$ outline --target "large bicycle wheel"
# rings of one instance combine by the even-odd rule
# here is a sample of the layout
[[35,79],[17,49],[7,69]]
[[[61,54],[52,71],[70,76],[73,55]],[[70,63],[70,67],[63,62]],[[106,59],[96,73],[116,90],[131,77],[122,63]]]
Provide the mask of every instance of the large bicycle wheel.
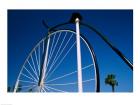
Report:
[[[50,34],[47,38],[42,39],[32,50],[25,61],[21,69],[15,85],[14,92],[78,92],[77,62],[76,51],[76,34],[74,31],[68,30],[60,30]],[[95,64],[93,57],[93,54],[89,45],[85,39],[84,37],[80,36],[81,40],[80,45],[81,43],[81,48],[82,68],[82,77],[83,91],[86,92],[95,92],[97,88],[97,80]],[[47,54],[47,56],[43,56]],[[45,65],[44,61],[46,61]],[[44,73],[42,76],[42,72]],[[43,80],[42,78],[43,75]]]

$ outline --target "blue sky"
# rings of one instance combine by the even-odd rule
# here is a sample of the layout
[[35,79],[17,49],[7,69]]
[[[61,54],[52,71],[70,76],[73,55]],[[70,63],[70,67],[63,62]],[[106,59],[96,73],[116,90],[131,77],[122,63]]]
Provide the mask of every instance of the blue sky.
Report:
[[[82,21],[93,26],[101,32],[109,39],[111,43],[115,46],[132,62],[133,62],[133,11],[131,10],[8,10],[8,86],[13,86],[15,83],[20,70],[26,58],[34,46],[43,38],[44,38],[47,32],[47,29],[43,26],[42,21],[44,19],[46,20],[48,25],[50,26],[54,26],[60,23],[62,23],[67,22],[70,18],[73,12],[77,12],[81,14],[83,18],[83,20]],[[111,87],[107,85],[105,85],[104,80],[108,73],[109,74],[115,74],[117,80],[119,84],[116,88],[117,93],[118,92],[132,92],[133,90],[133,73],[131,70],[112,50],[96,33],[84,27],[81,27],[81,31],[91,44],[96,54],[98,63],[99,64],[101,85],[101,91],[104,92],[109,92],[111,91]],[[86,59],[85,55],[82,59]],[[69,28],[71,26],[67,26],[66,28],[68,27]],[[71,27],[72,29],[75,27]]]

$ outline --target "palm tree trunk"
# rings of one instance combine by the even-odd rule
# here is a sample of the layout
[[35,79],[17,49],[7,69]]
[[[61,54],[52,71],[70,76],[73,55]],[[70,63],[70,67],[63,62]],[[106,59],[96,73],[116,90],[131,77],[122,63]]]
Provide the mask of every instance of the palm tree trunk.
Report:
[[115,92],[115,86],[112,86],[112,92]]

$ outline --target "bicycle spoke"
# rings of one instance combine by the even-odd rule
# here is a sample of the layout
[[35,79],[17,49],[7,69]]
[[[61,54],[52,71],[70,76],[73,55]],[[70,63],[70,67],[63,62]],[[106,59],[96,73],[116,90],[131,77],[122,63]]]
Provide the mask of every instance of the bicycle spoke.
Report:
[[36,50],[35,51],[35,56],[38,69],[39,75],[40,73],[40,69],[38,60]]
[[21,89],[26,88],[32,87],[37,85],[30,85],[24,86],[26,85],[22,86],[18,86],[18,88],[23,88]]
[[[67,34],[67,31],[61,43],[61,45],[60,45],[58,50],[52,62],[53,65],[56,61],[56,57],[58,57],[58,53],[61,53],[59,52],[65,39]],[[51,66],[52,68],[52,65]]]
[[42,43],[43,44],[42,47],[43,45],[42,51],[42,55],[44,53],[44,49],[45,43],[44,45],[45,38]]
[[47,86],[48,88],[59,92],[67,92],[59,89],[53,88],[49,86]]
[[46,78],[46,81],[52,74],[59,66],[63,61],[65,58],[69,53],[75,44],[77,42],[74,42],[74,43],[67,52],[64,56],[56,66],[49,75],[45,75],[49,77]]
[[43,91],[46,92],[45,88],[42,88]]
[[31,87],[30,87],[25,90],[27,92],[29,92],[36,87],[36,85]]
[[18,80],[21,82],[27,83],[31,83],[38,84],[35,82],[28,81],[22,80]]
[[32,72],[28,72],[30,71],[24,66],[22,67],[29,73],[32,78],[34,78],[34,79],[37,83],[37,79],[30,73]]
[[32,55],[31,54],[31,59],[33,64],[34,70],[36,74],[37,78],[39,78],[39,76],[36,69],[34,62]]
[[47,76],[50,71],[58,59],[61,55],[63,52],[65,48],[66,50],[66,47],[70,41],[73,35],[74,34],[72,34],[67,42],[64,47],[61,51],[57,58],[56,59],[53,64],[51,64],[49,69],[46,75]]
[[[30,77],[25,74],[22,73],[20,74],[27,78],[34,81],[34,79]],[[37,82],[37,81],[36,80],[36,82]]]
[[36,76],[37,80],[39,80],[39,79],[36,73],[28,60],[27,61],[32,70]]
[[[72,82],[70,83],[57,84],[46,84],[47,86],[51,86],[62,85],[60,86],[65,85],[74,85],[79,83],[77,82]],[[94,80],[96,79],[88,79],[90,80],[81,81],[84,83],[89,82]]]
[[[40,66],[41,68],[40,64],[41,66],[40,58],[41,60],[40,55],[40,45],[39,43],[38,52],[38,56],[39,60],[38,58],[39,66],[39,75],[40,73]],[[38,79],[39,81],[39,78]]]
[[49,88],[46,87],[48,86],[44,86],[45,89],[49,92],[51,92]]
[[[69,76],[75,73],[77,73],[77,69],[76,71],[74,71],[70,73],[64,75],[53,79],[46,82],[47,83],[60,79],[61,79],[65,77]],[[92,66],[94,65],[92,64],[89,65],[82,68],[82,70],[83,70]]]

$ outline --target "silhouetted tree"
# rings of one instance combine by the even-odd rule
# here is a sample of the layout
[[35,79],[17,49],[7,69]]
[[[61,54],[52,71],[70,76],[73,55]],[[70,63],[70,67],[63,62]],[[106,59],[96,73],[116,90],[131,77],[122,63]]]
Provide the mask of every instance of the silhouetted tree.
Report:
[[107,84],[111,86],[112,88],[112,92],[116,91],[115,90],[115,86],[118,86],[118,83],[116,79],[115,81],[115,75],[113,74],[108,74],[106,78],[105,79],[105,84]]
[[8,86],[8,90],[6,91],[11,92],[11,88],[12,87]]
[[13,92],[14,88],[14,86],[8,86],[7,92],[8,91],[9,92]]

